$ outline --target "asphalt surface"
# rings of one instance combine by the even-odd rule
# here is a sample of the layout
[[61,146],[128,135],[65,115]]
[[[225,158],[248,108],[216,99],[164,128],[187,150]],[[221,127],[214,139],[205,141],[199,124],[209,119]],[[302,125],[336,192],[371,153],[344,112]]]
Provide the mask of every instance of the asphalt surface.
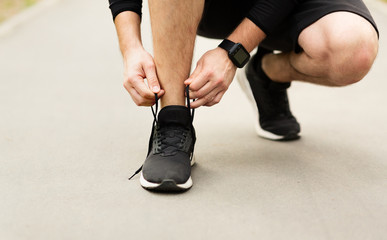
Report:
[[[141,188],[138,177],[131,181],[126,180],[144,161],[152,122],[151,109],[136,107],[122,86],[122,64],[115,31],[106,1],[84,0],[60,0],[47,7],[1,34],[0,45],[0,239],[8,240],[37,239],[169,239],[386,239],[387,233],[387,110],[384,105],[387,101],[386,63],[387,59],[387,11],[370,1],[370,7],[380,31],[380,51],[374,67],[363,81],[346,88],[330,88],[294,82],[289,92],[292,110],[302,124],[302,139],[292,142],[271,142],[257,137],[254,130],[254,112],[235,81],[220,104],[211,108],[201,108],[196,111],[195,122],[198,138],[196,149],[197,164],[193,167],[194,187],[184,194],[160,194],[148,192]],[[199,38],[194,61],[207,50],[215,47],[219,42]],[[143,37],[145,47],[151,51],[149,19],[144,6]]]

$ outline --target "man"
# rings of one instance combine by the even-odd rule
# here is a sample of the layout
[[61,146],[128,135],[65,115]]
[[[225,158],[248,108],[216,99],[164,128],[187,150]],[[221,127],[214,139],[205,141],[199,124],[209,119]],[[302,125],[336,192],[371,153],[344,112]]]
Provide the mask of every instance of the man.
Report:
[[[299,138],[300,126],[290,110],[286,92],[292,80],[296,80],[329,86],[345,86],[359,81],[366,75],[372,65],[378,51],[378,34],[376,25],[365,5],[361,0],[202,0],[149,0],[149,4],[154,48],[154,57],[145,51],[141,43],[140,25],[142,0],[109,0],[119,39],[120,48],[123,56],[125,72],[124,86],[138,106],[153,106],[160,99],[162,109],[154,114],[155,119],[149,144],[148,155],[143,165],[140,180],[142,186],[147,189],[163,191],[176,191],[189,189],[192,185],[191,174],[195,136],[190,108],[215,105],[219,102],[234,78],[237,68],[245,67],[239,71],[237,77],[242,87],[257,108],[259,114],[258,127],[258,135],[273,140],[291,140]],[[195,38],[197,34],[207,37],[223,39],[218,47],[208,51],[200,58],[194,71],[190,74]],[[259,45],[257,53],[250,59],[249,53]],[[197,99],[193,102],[185,104],[185,98]]]

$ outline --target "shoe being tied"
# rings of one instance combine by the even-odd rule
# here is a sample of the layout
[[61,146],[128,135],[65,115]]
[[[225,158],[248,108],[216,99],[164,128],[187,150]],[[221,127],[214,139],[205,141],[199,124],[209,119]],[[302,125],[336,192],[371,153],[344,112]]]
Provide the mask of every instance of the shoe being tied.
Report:
[[289,103],[286,89],[290,87],[290,83],[278,83],[271,80],[264,72],[261,67],[261,60],[264,55],[271,52],[262,48],[259,48],[257,54],[255,54],[245,68],[238,70],[237,78],[241,87],[254,107],[254,109],[258,109],[257,113],[259,117],[256,127],[258,135],[264,138],[272,140],[293,140],[299,138],[300,126],[296,119],[290,111]]
[[136,173],[141,170],[140,183],[142,187],[149,190],[169,192],[184,191],[192,187],[191,171],[191,167],[194,163],[193,152],[196,139],[195,135],[195,131],[192,124],[193,118],[190,108],[183,106],[167,106],[161,109],[157,117],[157,106],[154,113],[154,120],[149,145],[148,154],[142,167]]

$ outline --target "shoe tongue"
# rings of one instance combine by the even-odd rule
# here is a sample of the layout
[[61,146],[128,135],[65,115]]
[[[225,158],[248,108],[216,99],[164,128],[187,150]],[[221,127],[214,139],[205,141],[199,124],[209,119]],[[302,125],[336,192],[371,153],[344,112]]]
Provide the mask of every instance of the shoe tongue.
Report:
[[166,106],[160,110],[158,117],[158,122],[160,126],[175,125],[180,125],[184,127],[189,127],[191,120],[190,112],[188,108],[184,106]]

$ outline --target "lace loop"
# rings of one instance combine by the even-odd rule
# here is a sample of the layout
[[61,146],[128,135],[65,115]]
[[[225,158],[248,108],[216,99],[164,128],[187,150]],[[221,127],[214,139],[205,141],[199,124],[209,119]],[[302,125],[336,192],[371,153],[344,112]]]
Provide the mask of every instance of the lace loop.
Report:
[[151,107],[152,113],[154,117],[154,123],[157,123],[157,119],[158,107],[158,97],[156,92],[155,95],[155,110],[152,105]]
[[[186,93],[187,105],[188,108],[191,112],[191,122],[193,122],[195,109],[191,109],[190,103],[191,104],[190,100],[189,91],[189,85],[187,85],[185,89]],[[196,99],[193,99],[193,103],[195,100]]]

